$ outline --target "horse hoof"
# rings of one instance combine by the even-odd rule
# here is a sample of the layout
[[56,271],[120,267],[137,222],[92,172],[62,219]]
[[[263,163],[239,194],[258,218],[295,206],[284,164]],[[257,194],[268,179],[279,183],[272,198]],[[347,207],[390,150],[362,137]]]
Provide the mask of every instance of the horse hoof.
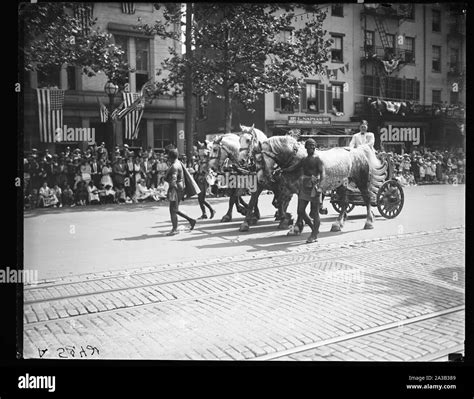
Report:
[[250,225],[256,225],[258,221],[258,218],[254,217],[252,217],[249,222]]
[[283,221],[278,225],[278,229],[282,229],[284,230],[288,229],[290,225],[289,225],[288,221]]
[[337,224],[333,224],[330,231],[333,232],[339,232],[341,231],[341,227]]
[[311,236],[307,239],[306,243],[310,244],[311,243],[317,242],[317,237]]
[[364,229],[372,229],[374,228],[372,223],[366,223],[364,227]]
[[221,220],[221,223],[229,222],[233,219],[228,215],[224,215]]
[[243,222],[240,227],[239,230],[241,232],[245,232],[249,231],[249,224],[245,222]]

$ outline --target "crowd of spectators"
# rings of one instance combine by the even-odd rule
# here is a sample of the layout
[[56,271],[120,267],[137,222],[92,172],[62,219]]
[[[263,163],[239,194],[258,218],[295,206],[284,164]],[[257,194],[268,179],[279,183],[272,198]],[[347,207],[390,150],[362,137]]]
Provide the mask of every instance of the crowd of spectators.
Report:
[[387,157],[391,159],[393,167],[393,177],[403,186],[429,184],[465,184],[465,153],[460,150],[444,151],[437,150],[433,151],[414,151],[402,155],[389,152],[382,152],[378,154],[382,158]]
[[164,175],[168,167],[165,154],[154,152],[151,147],[146,150],[140,148],[132,152],[127,144],[115,147],[113,153],[109,154],[103,142],[100,146],[96,145],[89,146],[84,152],[77,148],[73,150],[69,147],[59,154],[51,154],[47,149],[41,153],[35,148],[24,157],[24,202],[25,208],[47,207],[82,206],[89,204],[119,203],[135,203],[143,201],[160,201],[166,198],[167,184],[164,180]]
[[[168,184],[163,178],[168,167],[165,154],[155,152],[152,148],[131,150],[128,145],[116,146],[114,152],[110,155],[103,142],[100,146],[95,145],[89,146],[84,152],[77,148],[72,150],[68,146],[65,151],[58,154],[50,154],[47,149],[41,153],[34,148],[24,159],[24,208],[48,207],[81,206],[92,204],[135,203],[145,201],[161,201],[166,199]],[[402,186],[428,184],[465,184],[465,153],[460,150],[454,151],[436,151],[414,151],[402,155],[390,152],[378,152],[379,158],[389,158],[393,166],[392,175]],[[215,175],[210,177],[208,195],[223,196],[223,190],[218,188]],[[182,160],[192,175],[197,172],[198,156],[188,161],[183,155]]]

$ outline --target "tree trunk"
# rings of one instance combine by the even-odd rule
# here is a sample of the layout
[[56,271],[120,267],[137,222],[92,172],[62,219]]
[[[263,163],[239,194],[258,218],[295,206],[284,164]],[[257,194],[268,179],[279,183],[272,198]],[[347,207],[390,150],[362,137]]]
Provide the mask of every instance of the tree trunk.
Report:
[[192,159],[193,151],[193,109],[192,78],[192,73],[190,63],[192,56],[192,48],[191,44],[192,34],[192,3],[186,3],[186,58],[188,62],[186,63],[184,95],[185,115],[185,132],[186,156],[188,160]]
[[225,132],[229,134],[232,130],[232,99],[231,94],[225,85],[224,91],[225,89],[225,100],[224,98],[225,103],[224,107],[225,127]]

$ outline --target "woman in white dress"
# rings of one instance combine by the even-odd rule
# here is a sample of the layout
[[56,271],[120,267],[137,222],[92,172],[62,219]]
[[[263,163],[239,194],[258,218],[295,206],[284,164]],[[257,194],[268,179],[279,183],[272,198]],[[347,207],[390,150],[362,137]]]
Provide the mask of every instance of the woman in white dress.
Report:
[[97,188],[94,184],[93,181],[90,181],[87,187],[88,195],[88,199],[90,204],[99,204],[100,202],[99,192]]
[[112,187],[113,187],[113,182],[111,177],[112,169],[110,165],[110,162],[107,162],[102,168],[102,173],[101,184],[105,187],[108,185]]
[[80,167],[81,175],[82,180],[88,184],[91,180],[91,167],[89,161],[85,160],[84,160]]

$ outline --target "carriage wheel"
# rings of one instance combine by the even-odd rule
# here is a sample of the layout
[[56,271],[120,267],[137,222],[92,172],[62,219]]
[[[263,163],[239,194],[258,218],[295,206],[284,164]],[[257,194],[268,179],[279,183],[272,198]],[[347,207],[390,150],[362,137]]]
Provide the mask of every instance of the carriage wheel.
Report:
[[[332,202],[333,209],[338,213],[341,213],[342,209],[340,202]],[[351,203],[349,203],[346,209],[346,213],[348,214],[349,213],[354,209],[355,205]]]
[[403,207],[404,203],[404,194],[402,186],[398,182],[394,180],[389,180],[384,183],[379,190],[377,194],[377,207],[381,215],[387,219],[391,219],[397,217],[400,213]]

